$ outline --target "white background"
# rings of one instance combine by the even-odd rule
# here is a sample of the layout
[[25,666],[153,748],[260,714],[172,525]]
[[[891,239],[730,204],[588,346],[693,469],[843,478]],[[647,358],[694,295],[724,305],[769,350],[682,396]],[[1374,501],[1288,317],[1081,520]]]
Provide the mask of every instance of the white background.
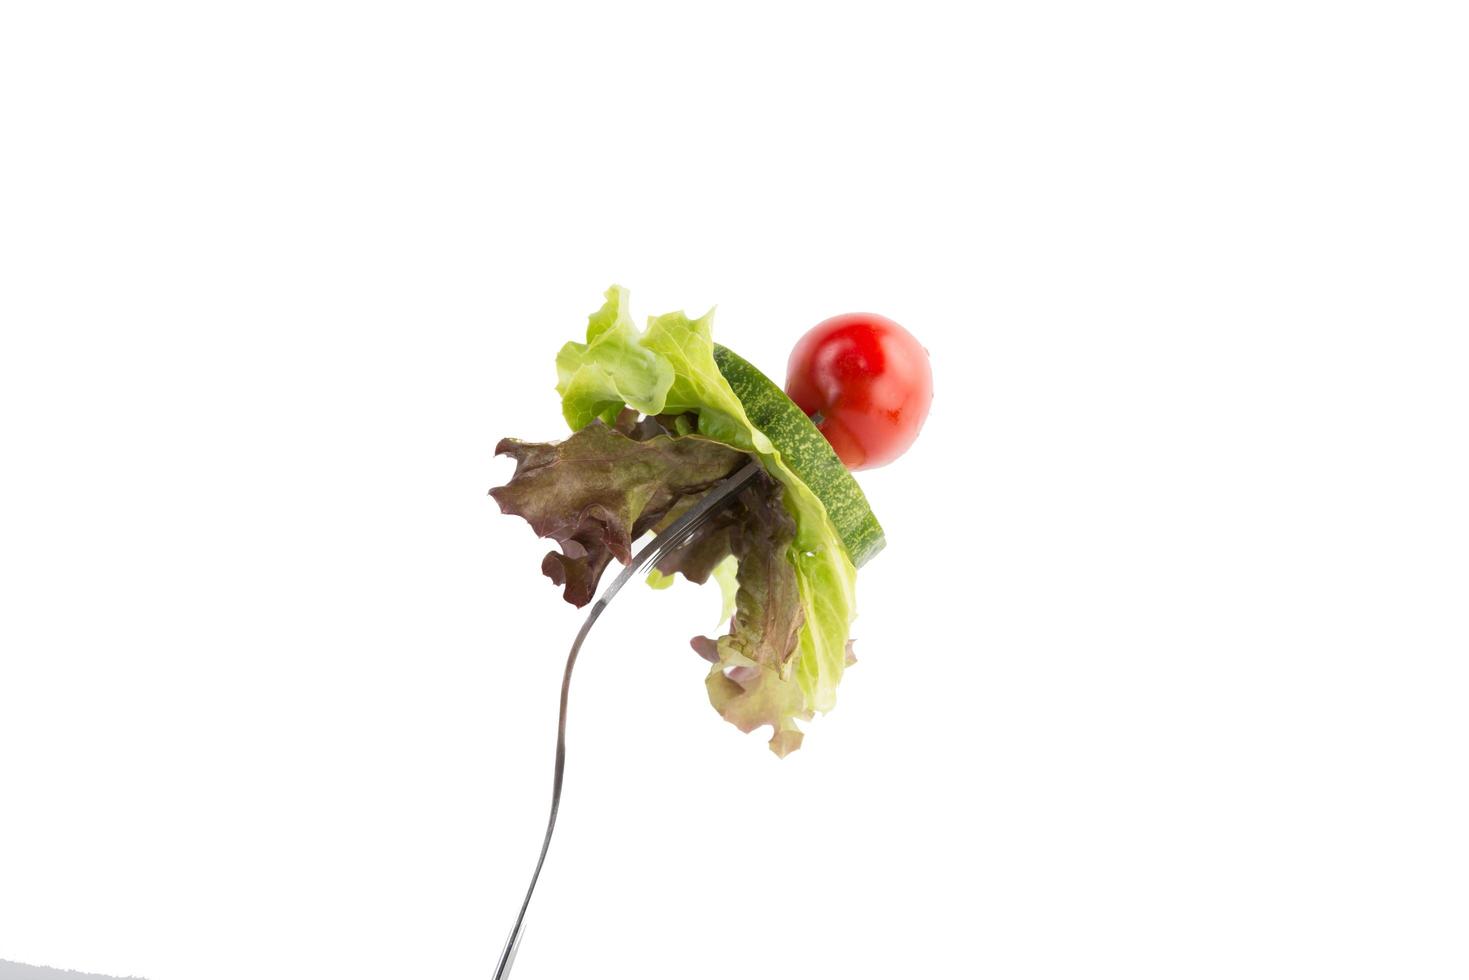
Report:
[[907,458],[862,477],[891,544],[860,576],[859,662],[799,753],[782,762],[711,712],[687,637],[716,627],[714,590],[632,591],[598,628],[574,686],[568,797],[515,977],[1464,977],[1469,970],[1469,619],[1467,36],[1450,3],[1012,4],[148,4],[8,2],[0,23],[0,958],[157,979],[487,977],[524,888],[546,814],[560,663],[580,617],[536,571],[544,546],[485,495],[511,468],[490,454],[499,436],[558,437],[552,357],[616,280],[643,314],[720,305],[715,334],[778,377],[798,333],[837,311],[875,309],[906,324],[931,350],[937,389],[930,425]]

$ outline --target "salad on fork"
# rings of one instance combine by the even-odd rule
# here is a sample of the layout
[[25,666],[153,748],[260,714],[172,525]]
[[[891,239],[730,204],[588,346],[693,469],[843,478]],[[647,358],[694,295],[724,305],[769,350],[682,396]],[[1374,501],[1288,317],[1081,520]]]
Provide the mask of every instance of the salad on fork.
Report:
[[[931,405],[932,381],[927,352],[902,326],[872,313],[847,314],[823,321],[801,338],[791,354],[785,391],[737,354],[712,340],[712,312],[694,321],[681,312],[654,317],[639,331],[627,311],[627,291],[614,285],[588,323],[585,342],[568,342],[557,355],[558,390],[571,435],[558,443],[503,439],[495,450],[517,462],[510,482],[490,492],[504,512],[524,518],[538,535],[556,541],[541,568],[573,606],[592,605],[568,657],[562,684],[551,814],[531,883],[497,967],[496,980],[507,977],[554,828],[564,773],[567,707],[572,669],[591,627],[622,586],[641,570],[656,589],[680,575],[699,584],[714,578],[724,593],[728,632],[719,637],[694,637],[692,648],[711,665],[704,684],[712,707],[743,732],[769,727],[769,747],[780,758],[801,747],[805,735],[798,725],[832,709],[843,672],[853,661],[849,628],[855,616],[856,571],[884,546],[883,531],[850,471],[886,464],[914,442]],[[614,558],[625,566],[593,604],[601,578]],[[650,532],[656,537],[634,556],[634,543]]]

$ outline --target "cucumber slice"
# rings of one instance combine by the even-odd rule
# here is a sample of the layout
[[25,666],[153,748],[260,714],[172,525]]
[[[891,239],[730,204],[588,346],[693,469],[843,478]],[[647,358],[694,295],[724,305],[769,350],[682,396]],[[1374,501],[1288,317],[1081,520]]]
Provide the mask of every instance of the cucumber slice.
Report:
[[855,478],[842,462],[817,427],[783,390],[747,361],[724,346],[714,344],[715,363],[740,400],[751,422],[769,438],[788,466],[804,481],[822,502],[854,565],[860,567],[881,550],[885,543],[884,534]]

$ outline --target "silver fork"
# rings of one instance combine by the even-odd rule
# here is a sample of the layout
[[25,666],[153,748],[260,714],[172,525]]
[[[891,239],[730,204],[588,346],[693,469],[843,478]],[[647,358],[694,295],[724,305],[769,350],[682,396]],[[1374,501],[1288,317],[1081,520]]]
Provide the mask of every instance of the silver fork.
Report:
[[761,463],[753,460],[712,488],[689,510],[635,554],[632,560],[606,588],[592,606],[572,645],[566,662],[561,689],[552,797],[549,818],[541,849],[525,897],[494,972],[494,980],[507,980],[524,930],[525,916],[545,860],[557,819],[563,782],[566,751],[566,725],[569,690],[572,674],[579,652],[590,630],[608,604],[631,578],[656,564],[672,551],[683,544],[711,518],[720,507],[751,482],[761,471]]

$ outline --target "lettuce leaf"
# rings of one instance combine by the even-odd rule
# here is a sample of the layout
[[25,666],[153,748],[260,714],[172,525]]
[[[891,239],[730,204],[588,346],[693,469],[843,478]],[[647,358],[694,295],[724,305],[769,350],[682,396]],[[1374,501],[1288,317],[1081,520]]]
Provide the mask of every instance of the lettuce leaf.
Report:
[[711,576],[720,588],[722,600],[722,606],[719,620],[724,623],[730,620],[735,611],[738,586],[738,560],[731,554],[713,568]]
[[532,443],[503,439],[495,451],[516,459],[516,471],[507,485],[490,490],[503,512],[523,517],[539,536],[554,538],[562,548],[545,556],[541,571],[564,589],[564,598],[579,607],[593,599],[599,579],[613,557],[626,564],[632,559],[632,542],[666,518],[676,508],[691,502],[744,463],[748,456],[721,443],[696,435],[677,437],[665,434],[638,440],[596,419],[561,443]]
[[[586,344],[568,344],[557,359],[564,415],[575,430],[598,418],[611,422],[627,407],[649,414],[696,415],[698,435],[759,456],[769,474],[782,485],[781,504],[794,523],[794,536],[780,550],[794,574],[796,596],[802,616],[792,657],[753,659],[738,640],[738,605],[749,575],[752,604],[766,584],[759,578],[770,569],[746,568],[748,557],[737,567],[736,627],[723,641],[695,643],[703,655],[716,657],[707,682],[712,705],[745,732],[768,723],[774,732],[770,747],[782,757],[800,744],[800,731],[793,722],[834,708],[836,689],[848,660],[850,624],[855,615],[855,570],[818,496],[786,465],[767,437],[750,422],[741,403],[713,361],[712,312],[694,321],[681,312],[651,318],[645,333],[638,334],[626,313],[627,291],[615,286],[607,291],[607,304],[589,319]],[[692,570],[706,579],[718,562],[701,561]],[[679,570],[662,564],[661,573]]]
[[607,292],[604,306],[589,317],[586,343],[568,342],[557,355],[558,391],[562,396],[564,417],[573,430],[580,430],[596,418],[612,426],[625,406],[647,415],[657,415],[663,412],[667,393],[674,381],[672,365],[641,344],[639,332],[626,311],[627,290],[613,285]]
[[[539,535],[559,540],[563,551],[547,554],[542,570],[565,590],[565,599],[579,606],[591,601],[599,578],[614,556],[628,562],[633,541],[645,530],[668,523],[749,457],[723,444],[697,435],[647,434],[643,420],[631,425],[624,415],[617,430],[597,419],[558,445],[504,439],[497,450],[518,461],[510,483],[490,491],[505,512],[524,517]],[[713,663],[706,685],[710,699],[722,715],[746,732],[765,724],[773,726],[772,748],[782,756],[799,746],[802,737],[793,720],[811,718],[812,711],[799,684],[788,680],[805,618],[790,550],[796,536],[796,522],[783,506],[784,486],[763,473],[682,547],[665,558],[649,583],[665,588],[678,572],[698,582],[724,574],[729,632],[720,639],[696,638],[693,648]],[[727,575],[735,575],[731,600]]]

